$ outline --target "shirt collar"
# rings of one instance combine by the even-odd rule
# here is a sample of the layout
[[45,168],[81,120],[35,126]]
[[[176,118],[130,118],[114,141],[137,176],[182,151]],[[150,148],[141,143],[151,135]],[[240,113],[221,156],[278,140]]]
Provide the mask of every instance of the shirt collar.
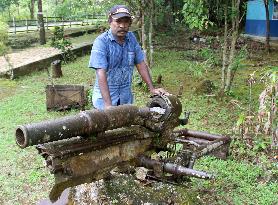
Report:
[[[116,41],[116,40],[113,35],[111,29],[111,27],[108,31],[108,36],[111,41]],[[129,41],[130,40],[129,36],[129,32],[128,32],[125,37],[125,39]]]

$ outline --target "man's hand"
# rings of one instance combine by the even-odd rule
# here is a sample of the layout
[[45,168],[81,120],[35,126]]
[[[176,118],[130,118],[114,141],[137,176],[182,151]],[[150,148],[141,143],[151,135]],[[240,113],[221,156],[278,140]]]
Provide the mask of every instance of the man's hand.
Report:
[[150,89],[150,92],[153,94],[162,95],[166,95],[166,96],[170,95],[167,91],[162,88],[152,88],[154,89]]
[[110,105],[106,105],[105,103],[104,108],[105,110],[110,108],[114,106]]

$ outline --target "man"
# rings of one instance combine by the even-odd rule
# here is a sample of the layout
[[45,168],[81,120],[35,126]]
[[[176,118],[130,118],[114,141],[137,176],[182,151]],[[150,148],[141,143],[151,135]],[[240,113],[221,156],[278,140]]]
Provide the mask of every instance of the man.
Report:
[[141,48],[132,32],[129,32],[129,28],[132,22],[130,11],[125,5],[116,5],[110,9],[108,20],[110,25],[110,29],[99,36],[95,39],[92,49],[89,63],[89,67],[96,70],[96,80],[93,91],[93,96],[92,98],[93,106],[98,109],[106,109],[110,107],[125,104],[133,104],[133,97],[131,87],[132,81],[132,77],[134,66],[136,66],[139,73],[152,94],[168,94],[165,90],[161,88],[155,89],[152,82],[147,66],[144,60],[144,55]]

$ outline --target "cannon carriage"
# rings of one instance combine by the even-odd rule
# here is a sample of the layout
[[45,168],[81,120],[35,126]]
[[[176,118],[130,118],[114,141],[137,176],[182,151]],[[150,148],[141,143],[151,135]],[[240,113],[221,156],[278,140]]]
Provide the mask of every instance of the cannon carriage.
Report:
[[[177,129],[178,126],[187,124],[188,119],[179,119],[182,112],[182,106],[178,98],[173,95],[167,96],[153,96],[144,108],[140,108],[133,105],[124,105],[113,107],[103,111],[99,110],[91,110],[83,111],[76,115],[64,117],[59,119],[45,121],[37,123],[18,126],[15,132],[16,142],[19,147],[23,148],[35,145],[40,155],[45,159],[46,165],[55,178],[55,184],[52,189],[49,196],[52,201],[57,200],[60,195],[66,188],[71,187],[85,183],[89,183],[107,177],[113,168],[127,164],[135,166],[142,166],[152,170],[155,177],[163,177],[162,173],[169,173],[174,176],[188,176],[206,179],[210,179],[215,176],[202,171],[193,170],[195,160],[206,154],[214,154],[224,160],[228,153],[230,138],[226,136],[217,135],[199,131],[189,130],[185,128],[181,129]],[[173,160],[169,158],[159,159],[151,159],[152,153],[163,151],[172,152],[169,148],[168,144],[180,144],[183,148],[173,157],[180,160]]]

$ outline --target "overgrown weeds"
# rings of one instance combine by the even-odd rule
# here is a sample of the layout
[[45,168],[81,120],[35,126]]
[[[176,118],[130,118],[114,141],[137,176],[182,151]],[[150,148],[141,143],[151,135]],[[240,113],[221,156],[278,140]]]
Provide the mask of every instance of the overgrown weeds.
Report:
[[[181,84],[184,88],[181,100],[184,111],[191,111],[191,115],[188,128],[226,135],[230,135],[233,139],[230,150],[231,154],[228,160],[224,161],[209,157],[202,158],[194,168],[216,174],[217,178],[209,182],[193,178],[187,187],[181,186],[177,188],[181,192],[194,192],[199,196],[193,200],[205,204],[277,204],[277,163],[273,159],[273,155],[265,151],[269,146],[269,142],[259,135],[255,137],[248,131],[253,142],[252,148],[248,146],[245,139],[232,128],[238,123],[239,128],[245,120],[238,122],[240,113],[248,113],[249,103],[253,103],[252,109],[259,107],[258,96],[264,90],[266,84],[258,83],[252,85],[252,95],[250,99],[249,74],[254,72],[253,68],[245,67],[239,70],[239,74],[233,85],[233,95],[224,97],[220,101],[216,95],[209,95],[194,92],[196,85],[202,80],[211,80],[219,88],[221,77],[220,68],[212,64],[210,68],[204,67],[200,75],[194,75],[194,70],[201,69],[189,58],[184,58],[189,52],[185,49],[174,50],[161,48],[154,53],[155,63],[152,72],[154,80],[161,73],[162,81],[160,85],[173,94],[178,93]],[[46,72],[42,71],[15,80],[13,86],[16,91],[0,99],[0,148],[3,152],[0,156],[1,165],[0,172],[0,204],[34,204],[40,199],[45,198],[54,182],[48,170],[44,168],[42,159],[33,147],[22,150],[15,145],[14,132],[17,125],[41,121],[80,112],[76,109],[66,113],[47,112],[45,104],[45,86],[50,83]],[[87,56],[63,66],[63,77],[55,80],[54,84],[76,84],[83,85],[88,88],[94,83],[94,72],[87,67],[89,57]],[[134,85],[135,105],[144,106],[149,96],[148,90]],[[217,59],[217,53],[210,54],[211,51],[204,49],[201,54],[205,62],[213,54]],[[185,37],[183,44],[190,46],[189,38]],[[159,38],[162,44],[164,38]],[[92,108],[89,103],[87,109]]]

